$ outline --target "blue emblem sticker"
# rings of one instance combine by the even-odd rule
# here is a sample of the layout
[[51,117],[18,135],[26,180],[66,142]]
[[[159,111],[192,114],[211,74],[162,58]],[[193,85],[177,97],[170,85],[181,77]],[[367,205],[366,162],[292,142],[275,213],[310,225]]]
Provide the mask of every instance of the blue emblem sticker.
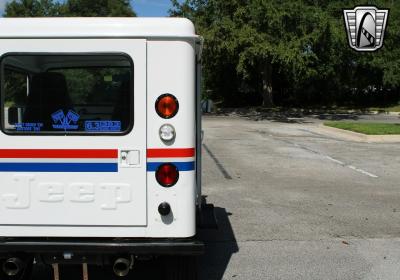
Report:
[[85,121],[85,130],[89,132],[120,132],[121,130],[121,121]]
[[29,131],[34,132],[40,132],[42,128],[45,125],[42,123],[16,123],[15,126],[16,131],[20,131],[29,132]]
[[70,109],[66,115],[65,115],[63,110],[59,110],[57,111],[51,115],[52,118],[54,123],[53,126],[54,129],[71,130],[76,130],[80,127],[77,123],[80,118],[80,115],[75,112],[71,110]]

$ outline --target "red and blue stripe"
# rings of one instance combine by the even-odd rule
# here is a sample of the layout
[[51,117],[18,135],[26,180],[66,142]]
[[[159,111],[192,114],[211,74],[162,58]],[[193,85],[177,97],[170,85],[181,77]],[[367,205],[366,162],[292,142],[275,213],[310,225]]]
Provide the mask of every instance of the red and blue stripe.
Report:
[[118,149],[30,149],[0,149],[0,172],[118,172]]
[[[119,153],[118,149],[0,149],[0,172],[118,172],[118,163]],[[147,149],[147,172],[155,172],[159,166],[165,163],[171,163],[175,165],[179,171],[191,171],[195,170],[195,148],[186,148],[182,149]]]
[[147,149],[147,172],[155,172],[160,165],[167,163],[171,163],[175,165],[179,171],[191,171],[195,170],[195,148],[186,148],[182,149]]

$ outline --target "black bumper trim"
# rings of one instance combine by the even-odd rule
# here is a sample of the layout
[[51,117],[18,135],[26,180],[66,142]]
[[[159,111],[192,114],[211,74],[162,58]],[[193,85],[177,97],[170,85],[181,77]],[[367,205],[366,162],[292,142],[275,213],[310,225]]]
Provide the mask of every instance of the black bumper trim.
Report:
[[122,254],[147,255],[202,255],[204,252],[204,243],[193,239],[105,239],[45,239],[0,239],[0,253],[21,252],[33,254],[58,253],[70,252],[73,253],[96,254]]

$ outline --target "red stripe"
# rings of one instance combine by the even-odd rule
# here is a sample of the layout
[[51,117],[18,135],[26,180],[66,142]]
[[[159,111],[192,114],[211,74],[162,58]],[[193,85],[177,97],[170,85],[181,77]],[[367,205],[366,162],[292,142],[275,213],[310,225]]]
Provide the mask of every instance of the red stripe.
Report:
[[77,158],[81,159],[86,158],[118,158],[118,150],[90,149],[92,150],[72,149],[18,149],[0,149],[0,158]]
[[150,158],[171,158],[190,157],[194,157],[195,155],[195,149],[193,148],[188,148],[186,149],[148,149],[147,152],[147,157]]

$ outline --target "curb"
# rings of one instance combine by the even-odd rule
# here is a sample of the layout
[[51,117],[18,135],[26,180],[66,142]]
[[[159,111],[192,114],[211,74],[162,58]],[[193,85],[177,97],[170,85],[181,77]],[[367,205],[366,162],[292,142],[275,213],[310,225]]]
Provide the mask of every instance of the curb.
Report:
[[354,141],[358,142],[375,143],[400,143],[400,135],[368,135],[351,131],[341,129],[327,126],[323,125],[325,124],[321,124],[316,128],[319,133],[340,138],[346,140]]
[[376,111],[372,111],[370,112],[374,115],[384,115],[395,116],[399,116],[400,118],[400,112],[386,112]]

